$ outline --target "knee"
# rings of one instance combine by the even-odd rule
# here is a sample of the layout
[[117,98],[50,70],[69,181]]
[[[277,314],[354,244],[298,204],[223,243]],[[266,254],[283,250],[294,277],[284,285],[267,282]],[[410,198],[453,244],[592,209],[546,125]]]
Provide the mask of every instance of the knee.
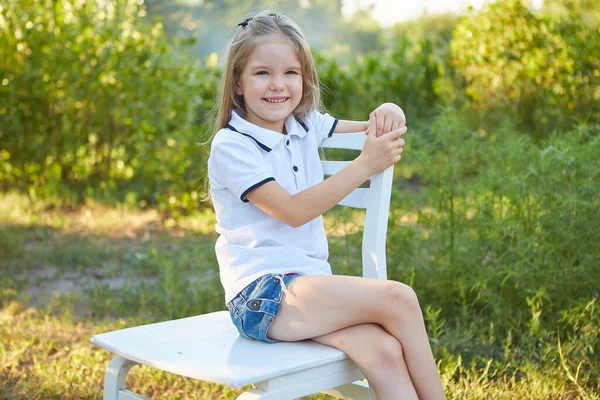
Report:
[[411,316],[416,314],[421,315],[421,311],[418,298],[413,288],[400,282],[390,281],[386,288],[384,293],[386,305],[387,305],[386,310],[395,318],[402,318],[406,316]]
[[370,357],[371,366],[382,366],[395,369],[404,364],[403,350],[400,342],[393,336],[383,331],[379,336],[376,341],[373,342],[373,347]]

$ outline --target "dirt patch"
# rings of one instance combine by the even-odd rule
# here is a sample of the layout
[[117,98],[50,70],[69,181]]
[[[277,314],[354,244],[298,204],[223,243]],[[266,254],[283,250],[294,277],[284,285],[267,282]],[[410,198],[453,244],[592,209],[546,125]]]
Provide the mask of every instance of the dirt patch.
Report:
[[109,290],[117,290],[125,286],[137,286],[143,283],[155,284],[160,280],[155,277],[142,277],[138,276],[134,277],[115,274],[116,270],[116,266],[105,265],[91,272],[87,271],[83,272],[72,271],[64,272],[53,266],[47,265],[18,276],[16,278],[27,283],[24,289],[29,295],[32,306],[40,306],[50,299],[58,295],[71,294],[82,294],[87,290],[91,290],[100,285],[108,285]]

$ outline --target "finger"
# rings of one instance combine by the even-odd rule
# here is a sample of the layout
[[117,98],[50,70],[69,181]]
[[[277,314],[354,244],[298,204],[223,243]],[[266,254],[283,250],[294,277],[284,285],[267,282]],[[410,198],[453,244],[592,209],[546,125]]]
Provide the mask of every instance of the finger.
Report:
[[383,132],[383,125],[385,121],[385,117],[378,117],[376,114],[375,119],[376,121],[377,137],[381,136],[381,135]]
[[394,120],[394,121],[392,125],[391,130],[396,130],[400,128],[400,120]]
[[369,118],[368,131],[367,129],[368,135],[376,134],[376,128],[375,115],[372,113]]
[[391,132],[390,133],[392,136],[392,140],[394,140],[400,137],[406,133],[407,131],[407,127],[404,126],[394,130]]
[[404,113],[405,112],[401,112],[400,123],[400,127],[402,127],[406,125],[406,117]]
[[406,144],[405,143],[404,139],[400,138],[399,138],[392,141],[392,145],[397,148],[402,147]]
[[398,139],[403,135],[405,131],[402,128],[391,131],[387,135],[391,141],[394,141]]
[[404,139],[400,138],[399,138],[395,140],[394,140],[390,143],[392,148],[397,149],[401,148],[399,147],[404,147],[405,144]]
[[369,114],[369,116],[367,134],[375,130],[375,110]]
[[396,149],[392,155],[391,158],[392,156],[392,158],[401,156],[403,154],[403,150],[401,147],[400,149]]
[[394,118],[390,117],[386,117],[384,120],[384,125],[382,134],[385,134],[390,132],[393,130]]

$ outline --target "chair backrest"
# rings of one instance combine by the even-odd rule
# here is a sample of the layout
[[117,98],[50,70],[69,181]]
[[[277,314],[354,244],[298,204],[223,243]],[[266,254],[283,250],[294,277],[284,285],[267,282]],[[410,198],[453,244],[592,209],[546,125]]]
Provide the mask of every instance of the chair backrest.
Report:
[[[369,188],[357,188],[338,204],[356,208],[366,209],[362,246],[363,276],[370,278],[387,279],[386,260],[386,246],[387,226],[389,211],[394,165],[371,177],[369,181]],[[321,147],[328,148],[361,150],[366,139],[364,132],[334,135],[322,142]],[[332,175],[338,172],[351,162],[349,161],[332,161],[322,160],[324,175]]]

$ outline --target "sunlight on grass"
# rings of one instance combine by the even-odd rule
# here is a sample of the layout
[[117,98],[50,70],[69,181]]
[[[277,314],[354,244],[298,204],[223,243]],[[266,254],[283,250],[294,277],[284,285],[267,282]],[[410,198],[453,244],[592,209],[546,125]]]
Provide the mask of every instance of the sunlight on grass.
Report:
[[[0,299],[0,398],[71,398],[94,399],[101,397],[104,370],[112,355],[88,342],[94,333],[225,309],[214,250],[214,216],[211,212],[180,218],[166,217],[154,210],[132,210],[122,206],[112,208],[89,202],[79,208],[64,210],[42,201],[31,202],[24,196],[9,194],[0,198]],[[555,342],[543,330],[534,335],[499,340],[487,321],[476,316],[471,308],[465,309],[466,317],[448,323],[439,309],[424,307],[425,317],[440,372],[449,399],[600,399],[588,388],[593,386],[593,366],[589,362],[594,356],[590,352],[600,331],[596,323],[595,301],[575,307],[564,313],[564,321],[574,332],[562,341],[563,366],[560,361]],[[233,399],[243,391],[184,378],[145,367],[135,367],[127,382],[135,391],[151,398]],[[337,207],[323,217],[330,246],[330,262],[335,273],[358,275],[361,269],[360,246],[364,211]],[[430,207],[415,207],[408,210],[392,209],[389,224],[397,230],[388,234],[388,248],[401,249],[389,254],[388,269],[390,274],[411,275],[411,264],[393,260],[412,251],[432,251],[417,237],[436,233],[424,220],[431,223],[444,216]],[[546,305],[540,297],[531,297],[531,314],[545,316]],[[422,279],[426,266],[422,265],[416,277]],[[304,399],[332,399],[323,394]],[[401,244],[410,239],[411,246]],[[445,283],[437,285],[442,292]],[[579,388],[579,382],[588,384]]]
[[[36,398],[72,398],[91,399],[101,397],[104,370],[112,355],[108,352],[92,345],[89,340],[94,333],[124,328],[130,324],[125,320],[115,320],[78,322],[40,315],[24,305],[13,302],[5,306],[0,312],[0,337],[4,338],[0,345],[0,397],[13,399]],[[578,394],[565,380],[558,366],[547,365],[541,366],[525,361],[512,360],[507,364],[483,360],[464,366],[460,357],[449,356],[440,362],[440,371],[449,399],[504,399],[508,400],[527,399],[577,399]],[[131,371],[128,382],[132,390],[152,398],[168,399],[181,398],[216,399],[235,399],[243,390],[192,380],[142,366],[138,366]],[[329,395],[308,396],[304,399],[330,399]],[[591,399],[598,399],[597,395],[589,394]]]
[[[13,303],[0,311],[0,336],[4,339],[0,347],[0,398],[101,398],[103,377],[106,366],[112,356],[109,352],[92,345],[89,341],[90,337],[97,332],[119,329],[126,326],[126,321],[110,321],[91,323],[65,321],[51,317],[43,317],[27,310],[20,312],[19,307]],[[215,399],[239,396],[240,390],[234,391],[222,387],[179,377],[145,367],[137,367],[132,372],[128,381],[133,390],[153,398],[192,398]]]
[[70,211],[56,209],[48,202],[39,201],[32,202],[24,195],[12,193],[0,195],[0,223],[8,223],[27,226],[32,225],[43,225],[59,229],[66,233],[77,232],[104,235],[108,237],[121,237],[136,238],[141,236],[146,238],[150,231],[168,231],[172,234],[181,236],[182,233],[174,229],[166,229],[176,227],[197,233],[207,235],[214,232],[215,217],[213,212],[209,211],[199,212],[186,217],[181,217],[174,223],[166,223],[173,219],[162,215],[157,211],[153,209],[145,211],[133,209],[124,205],[115,208],[107,207],[99,203],[89,200],[82,206]]

